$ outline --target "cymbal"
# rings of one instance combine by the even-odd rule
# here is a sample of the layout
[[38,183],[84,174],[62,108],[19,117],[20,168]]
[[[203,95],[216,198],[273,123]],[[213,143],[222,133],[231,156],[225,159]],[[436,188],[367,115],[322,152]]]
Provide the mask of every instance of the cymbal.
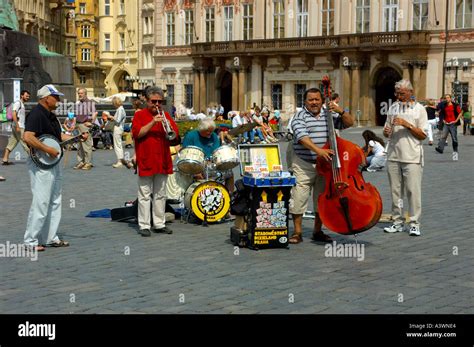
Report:
[[255,127],[258,126],[258,123],[254,122],[252,123],[250,123],[244,124],[232,129],[229,131],[229,135],[234,136],[241,134],[242,134],[251,130]]

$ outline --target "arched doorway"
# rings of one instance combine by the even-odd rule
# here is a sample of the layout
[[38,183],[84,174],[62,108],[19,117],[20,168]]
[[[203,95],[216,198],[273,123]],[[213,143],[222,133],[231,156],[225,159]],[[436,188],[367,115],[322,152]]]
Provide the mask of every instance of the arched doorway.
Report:
[[388,109],[392,104],[395,100],[394,91],[395,93],[394,85],[403,77],[394,68],[390,67],[385,67],[380,69],[376,75],[374,87],[376,92],[375,102],[376,114],[376,125],[383,126],[385,122],[386,118],[386,113]]
[[131,91],[133,88],[132,81],[130,81],[130,77],[127,71],[122,71],[118,73],[117,74],[115,78],[115,82],[118,88],[118,92],[127,91]]
[[227,71],[225,71],[222,76],[222,77],[220,85],[220,101],[221,105],[224,107],[224,115],[226,116],[228,112],[232,110],[232,74]]

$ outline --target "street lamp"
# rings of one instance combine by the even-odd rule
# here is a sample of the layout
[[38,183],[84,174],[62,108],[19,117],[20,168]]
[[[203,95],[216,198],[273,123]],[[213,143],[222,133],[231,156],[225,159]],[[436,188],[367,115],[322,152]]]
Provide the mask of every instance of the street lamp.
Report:
[[[457,99],[462,99],[462,95],[459,95],[459,90],[460,82],[458,78],[458,73],[460,66],[459,62],[457,59],[453,59],[453,61],[447,61],[445,64],[445,71],[449,72],[452,68],[455,70],[455,78],[453,84],[452,92],[453,96],[453,100],[459,104],[461,104],[461,100]],[[469,65],[467,61],[463,63],[463,70],[466,70]]]

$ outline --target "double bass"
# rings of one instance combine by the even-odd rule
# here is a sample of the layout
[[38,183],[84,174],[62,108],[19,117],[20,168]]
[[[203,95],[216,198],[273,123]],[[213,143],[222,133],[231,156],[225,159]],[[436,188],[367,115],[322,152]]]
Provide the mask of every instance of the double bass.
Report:
[[336,136],[333,118],[329,109],[329,102],[331,94],[329,77],[325,76],[322,81],[324,86],[324,95],[326,99],[328,132],[328,140],[322,149],[331,149],[335,152],[330,161],[318,156],[316,166],[317,172],[325,178],[325,191],[318,196],[318,212],[323,224],[332,231],[347,235],[356,234],[367,230],[377,224],[381,216],[383,208],[380,194],[374,186],[364,180],[361,169],[366,162],[365,155],[360,147],[351,142]]

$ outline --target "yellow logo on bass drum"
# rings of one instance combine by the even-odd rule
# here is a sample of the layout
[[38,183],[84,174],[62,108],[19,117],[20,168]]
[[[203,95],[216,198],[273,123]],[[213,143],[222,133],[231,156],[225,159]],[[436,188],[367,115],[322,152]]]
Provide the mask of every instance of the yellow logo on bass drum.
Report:
[[192,188],[192,194],[190,197],[190,202],[191,208],[196,217],[203,221],[206,217],[207,222],[216,222],[224,218],[230,209],[230,196],[226,188],[222,184],[212,181],[206,181]]

